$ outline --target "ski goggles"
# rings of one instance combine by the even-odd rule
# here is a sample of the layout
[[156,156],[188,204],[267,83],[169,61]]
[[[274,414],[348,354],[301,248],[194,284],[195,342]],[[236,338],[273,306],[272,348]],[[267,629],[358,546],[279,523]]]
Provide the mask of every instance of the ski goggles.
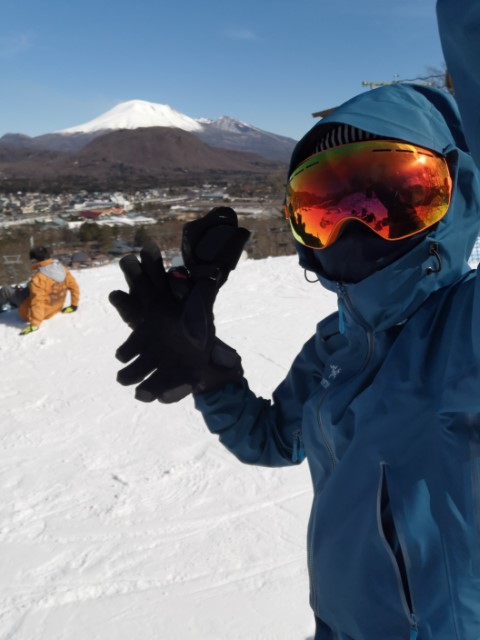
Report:
[[431,150],[411,144],[389,140],[374,140],[348,144],[325,150],[309,157],[294,170],[287,184],[285,207],[285,214],[290,224],[295,239],[305,246],[317,249],[325,248],[335,241],[343,225],[350,220],[358,220],[386,240],[400,240],[417,234],[437,223],[447,212],[451,198],[452,182],[445,158]]

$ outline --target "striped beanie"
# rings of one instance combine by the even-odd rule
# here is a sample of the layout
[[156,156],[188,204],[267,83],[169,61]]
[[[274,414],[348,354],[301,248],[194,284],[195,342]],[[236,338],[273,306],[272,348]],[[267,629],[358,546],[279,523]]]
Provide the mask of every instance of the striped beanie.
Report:
[[351,143],[371,140],[382,139],[383,137],[357,128],[351,125],[340,123],[330,123],[322,125],[320,122],[308,132],[297,144],[292,154],[290,164],[288,175],[291,175],[295,168],[308,157],[314,154],[333,147]]
[[381,136],[376,135],[347,124],[337,124],[333,127],[328,129],[326,133],[318,140],[312,153],[317,153],[333,147],[358,142],[381,139]]

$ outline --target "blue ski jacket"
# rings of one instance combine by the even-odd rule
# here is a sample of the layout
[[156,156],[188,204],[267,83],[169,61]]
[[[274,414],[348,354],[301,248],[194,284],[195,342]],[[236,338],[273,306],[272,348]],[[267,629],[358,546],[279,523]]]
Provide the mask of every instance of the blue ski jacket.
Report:
[[[451,205],[445,217],[413,249],[393,263],[356,284],[336,283],[318,274],[323,286],[338,293],[338,311],[319,323],[316,333],[305,345],[270,401],[256,396],[244,381],[243,387],[228,386],[220,391],[196,395],[195,401],[209,428],[232,453],[246,463],[275,467],[299,463],[306,456],[312,477],[314,496],[308,530],[308,560],[313,611],[324,624],[324,640],[480,640],[480,278],[466,264],[480,227],[480,179],[473,157],[480,158],[480,4],[477,0],[438,0],[437,9],[445,57],[453,76],[457,102],[445,91],[418,85],[393,84],[360,94],[317,124],[345,123],[387,138],[398,138],[446,155],[454,184]],[[301,267],[319,270],[310,248],[298,247]],[[301,156],[314,131],[299,142],[291,163]]]

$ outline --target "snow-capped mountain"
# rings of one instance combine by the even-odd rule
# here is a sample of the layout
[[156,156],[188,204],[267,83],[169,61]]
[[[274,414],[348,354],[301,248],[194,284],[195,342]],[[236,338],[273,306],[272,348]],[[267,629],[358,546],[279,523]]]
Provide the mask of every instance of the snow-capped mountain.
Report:
[[142,100],[128,100],[103,113],[89,122],[39,136],[32,137],[19,133],[8,133],[0,138],[0,147],[17,148],[69,152],[79,151],[96,138],[115,131],[161,127],[186,131],[212,147],[257,154],[275,162],[288,163],[296,141],[290,138],[265,131],[254,126],[224,115],[216,120],[204,118],[193,118],[177,111],[168,105]]
[[254,126],[227,116],[223,116],[216,120],[201,118],[194,119],[173,109],[168,105],[154,103],[142,100],[131,100],[118,105],[94,119],[86,123],[56,132],[62,135],[70,135],[75,134],[90,135],[108,130],[133,129],[148,127],[169,127],[178,128],[195,134],[204,142],[216,147],[257,153],[273,160],[288,161],[296,141],[289,138],[264,131]]
[[287,163],[295,145],[296,141],[290,138],[265,131],[254,126],[224,115],[216,120],[204,118],[195,119],[179,112],[167,105],[154,103],[142,100],[131,100],[117,105],[89,122],[51,133],[35,137],[31,137],[21,134],[7,134],[0,138],[0,146],[31,148],[54,151],[77,151],[98,137],[114,131],[156,127],[163,127],[179,129],[191,133],[210,146],[231,150],[254,153],[273,161]]
[[192,132],[198,132],[202,130],[202,125],[196,120],[178,112],[168,105],[154,103],[142,100],[131,100],[117,105],[111,109],[90,121],[83,124],[58,131],[56,133],[66,134],[83,133],[89,133],[108,130],[125,129],[132,129],[148,127],[170,127]]

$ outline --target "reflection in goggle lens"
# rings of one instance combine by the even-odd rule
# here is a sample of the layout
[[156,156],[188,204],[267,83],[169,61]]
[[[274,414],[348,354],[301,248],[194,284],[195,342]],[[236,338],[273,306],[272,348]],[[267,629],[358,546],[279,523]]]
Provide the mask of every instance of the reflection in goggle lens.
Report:
[[329,149],[309,157],[298,166],[292,174],[287,185],[285,213],[289,220],[294,237],[301,243],[312,248],[323,248],[334,242],[343,224],[348,220],[354,219],[366,225],[384,239],[395,240],[406,238],[416,234],[438,222],[447,212],[451,200],[452,183],[445,158],[428,149],[405,143],[388,140],[375,140],[349,144]]

